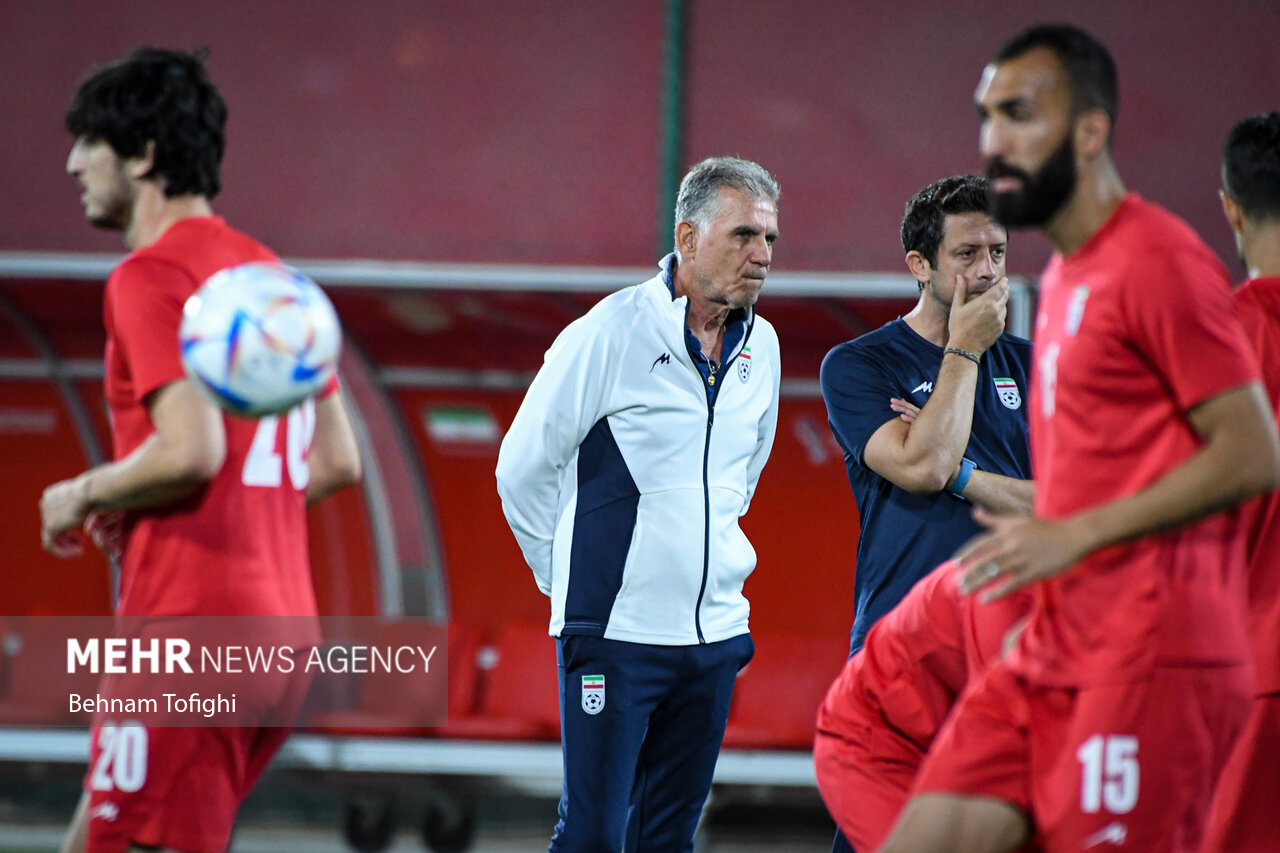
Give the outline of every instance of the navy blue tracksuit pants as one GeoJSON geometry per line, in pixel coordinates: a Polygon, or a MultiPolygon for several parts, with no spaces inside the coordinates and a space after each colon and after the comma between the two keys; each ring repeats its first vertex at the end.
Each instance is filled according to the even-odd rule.
{"type": "Polygon", "coordinates": [[[564,778],[558,821],[549,849],[553,853],[672,853],[692,850],[693,835],[710,786],[729,711],[734,680],[739,670],[749,662],[755,649],[748,633],[724,641],[694,646],[663,646],[616,641],[582,635],[557,638],[564,778]]]}

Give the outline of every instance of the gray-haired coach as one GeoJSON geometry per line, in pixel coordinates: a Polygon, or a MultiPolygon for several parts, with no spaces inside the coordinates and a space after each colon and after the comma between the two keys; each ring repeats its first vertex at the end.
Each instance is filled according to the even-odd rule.
{"type": "Polygon", "coordinates": [[[498,488],[506,516],[542,591],[551,597],[550,633],[557,638],[565,780],[551,851],[689,851],[725,729],[734,679],[753,654],[743,582],[755,567],[755,552],[739,527],[771,448],[777,419],[779,352],[777,333],[753,309],[770,267],[777,226],[778,184],[754,162],[725,157],[700,162],[683,178],[676,207],[675,252],[663,259],[656,277],[610,295],[564,330],[551,347],[502,445],[497,467],[498,488]]]}

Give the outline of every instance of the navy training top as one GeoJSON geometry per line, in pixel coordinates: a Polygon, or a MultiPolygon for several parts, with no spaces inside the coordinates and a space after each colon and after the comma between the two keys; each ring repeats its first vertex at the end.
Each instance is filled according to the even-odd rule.
{"type": "MultiPolygon", "coordinates": [[[[854,584],[855,614],[851,635],[851,654],[862,646],[868,629],[899,602],[911,587],[982,529],[972,518],[972,505],[944,491],[929,495],[915,495],[895,485],[863,464],[863,450],[872,433],[899,415],[890,409],[890,398],[898,397],[921,407],[927,402],[942,361],[943,349],[922,338],[900,317],[877,330],[832,348],[821,366],[821,384],[831,430],[843,451],[847,472],[861,519],[854,584]]],[[[1031,342],[1005,332],[981,358],[970,440],[964,455],[981,470],[1021,479],[1031,478],[1026,411],[1031,361],[1031,342]]]]}

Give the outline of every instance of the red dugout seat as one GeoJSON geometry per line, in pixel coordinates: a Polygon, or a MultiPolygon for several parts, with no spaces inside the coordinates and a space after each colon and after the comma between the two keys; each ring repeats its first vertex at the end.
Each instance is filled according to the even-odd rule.
{"type": "Polygon", "coordinates": [[[796,635],[757,634],[755,638],[756,652],[754,659],[740,674],[736,685],[724,742],[725,747],[756,749],[811,749],[813,740],[817,710],[831,682],[839,672],[846,659],[843,637],[796,635]]]}
{"type": "Polygon", "coordinates": [[[479,646],[475,656],[479,684],[476,714],[452,718],[441,734],[446,737],[463,739],[522,740],[558,740],[560,732],[559,717],[559,692],[556,667],[555,643],[542,625],[514,624],[501,629],[492,643],[479,646]]]}

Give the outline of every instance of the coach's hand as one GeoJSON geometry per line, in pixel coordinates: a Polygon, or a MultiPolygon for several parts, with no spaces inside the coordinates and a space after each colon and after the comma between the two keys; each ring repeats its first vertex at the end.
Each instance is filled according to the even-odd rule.
{"type": "Polygon", "coordinates": [[[1091,551],[1087,535],[1076,529],[1071,520],[1054,521],[1032,516],[998,516],[975,506],[974,518],[988,530],[966,544],[955,556],[964,570],[960,580],[961,590],[968,595],[984,589],[983,601],[993,601],[1029,584],[1057,575],[1069,568],[1091,551]]]}
{"type": "Polygon", "coordinates": [[[78,556],[84,553],[83,543],[74,531],[82,525],[92,508],[88,496],[89,479],[83,475],[79,477],[54,483],[43,492],[40,502],[42,545],[47,552],[59,558],[69,558],[78,556]]]}

